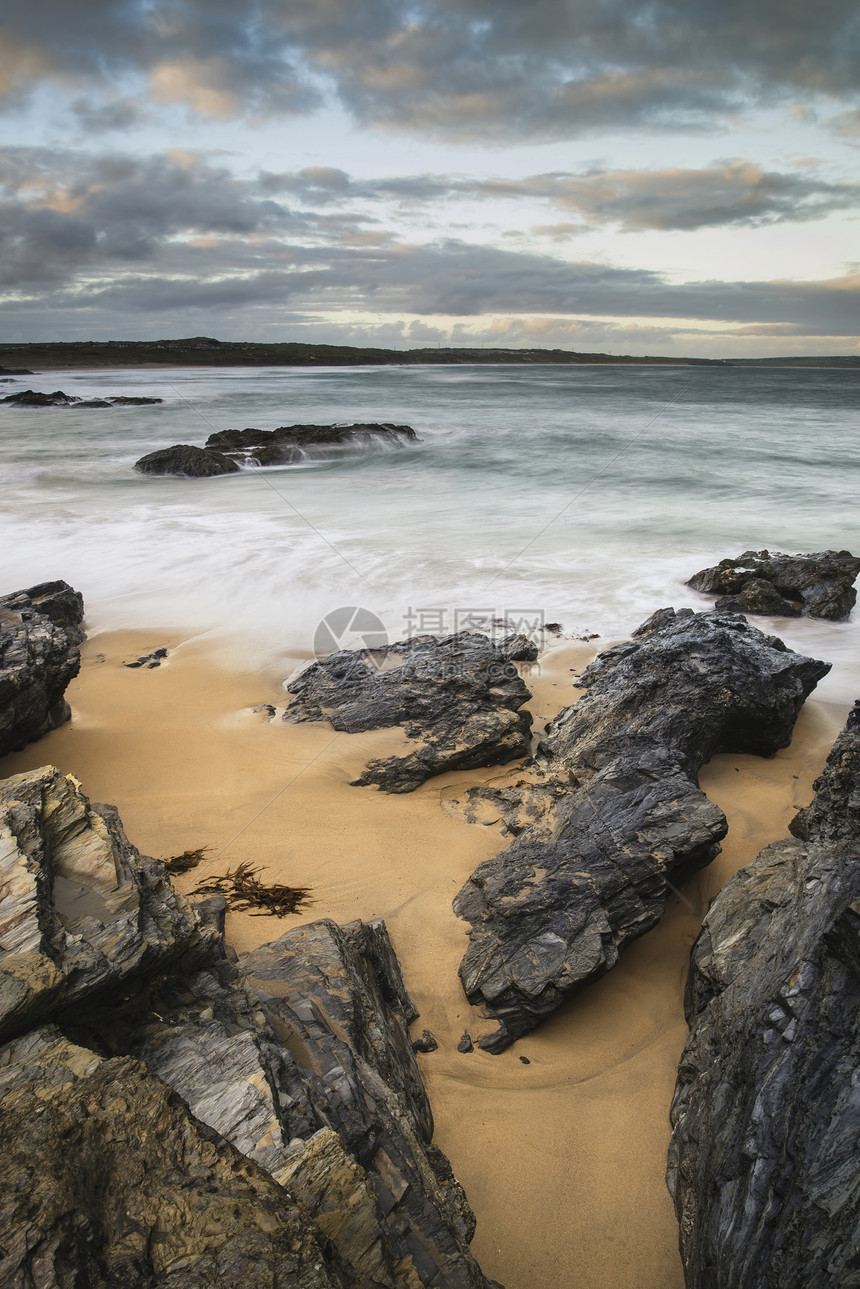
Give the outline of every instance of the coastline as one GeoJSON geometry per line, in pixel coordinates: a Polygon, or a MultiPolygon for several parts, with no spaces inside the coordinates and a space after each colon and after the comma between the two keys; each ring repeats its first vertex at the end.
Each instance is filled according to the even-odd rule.
{"type": "MultiPolygon", "coordinates": [[[[117,805],[131,840],[145,853],[164,856],[205,845],[212,847],[202,865],[175,882],[187,892],[203,877],[249,858],[273,880],[313,888],[313,905],[297,916],[282,920],[229,913],[226,938],[240,951],[265,942],[305,920],[384,917],[421,1017],[412,1033],[428,1027],[440,1042],[439,1051],[419,1058],[436,1119],[436,1142],[448,1154],[479,1218],[473,1251],[486,1272],[512,1289],[552,1289],[561,1282],[589,1289],[682,1289],[675,1214],[663,1181],[669,1132],[668,1110],[686,1030],[681,1004],[689,951],[708,903],[722,883],[769,841],[786,836],[788,819],[804,804],[848,708],[811,698],[802,712],[791,747],[767,762],[752,756],[718,756],[703,770],[701,787],[725,810],[731,826],[721,855],[671,899],[662,925],[633,945],[613,972],[501,1056],[456,1051],[464,1029],[475,1038],[489,1028],[462,996],[456,971],[465,946],[465,925],[453,916],[450,900],[476,865],[508,843],[494,828],[464,823],[454,805],[459,791],[475,782],[505,779],[507,767],[439,776],[405,797],[348,786],[369,757],[389,753],[404,742],[399,731],[343,736],[325,725],[287,725],[250,710],[257,704],[281,702],[288,665],[254,673],[205,639],[169,629],[95,634],[84,646],[82,671],[67,692],[74,720],[6,761],[4,775],[52,762],[79,777],[89,797],[117,805]],[[171,650],[166,664],[154,670],[125,668],[120,664],[161,645],[171,650]]],[[[589,646],[562,644],[544,655],[532,705],[536,729],[576,695],[569,681],[593,653],[589,646]]]]}

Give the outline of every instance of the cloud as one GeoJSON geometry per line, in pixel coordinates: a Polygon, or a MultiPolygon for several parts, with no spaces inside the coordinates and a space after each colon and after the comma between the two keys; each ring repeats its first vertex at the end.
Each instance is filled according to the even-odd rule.
{"type": "MultiPolygon", "coordinates": [[[[406,207],[442,200],[538,200],[578,215],[586,224],[599,225],[613,224],[627,230],[689,230],[717,226],[757,226],[780,222],[810,220],[860,204],[860,183],[829,183],[810,175],[769,171],[747,160],[726,160],[700,169],[626,170],[595,169],[582,174],[555,172],[515,179],[467,179],[454,176],[430,175],[355,181],[340,169],[314,168],[287,174],[261,176],[261,185],[268,192],[287,192],[307,205],[318,206],[361,200],[395,202],[406,207]]],[[[561,225],[562,231],[578,231],[574,225],[561,225]]]]}
{"type": "Polygon", "coordinates": [[[9,91],[45,77],[108,85],[134,73],[149,79],[156,95],[179,97],[200,113],[309,111],[320,102],[323,89],[337,96],[359,121],[388,128],[460,138],[563,137],[599,130],[640,127],[709,130],[746,103],[823,95],[842,100],[855,99],[860,85],[860,17],[853,0],[820,0],[816,6],[778,0],[628,0],[412,0],[408,5],[387,0],[162,0],[157,4],[117,0],[32,0],[29,5],[7,6],[6,36],[15,47],[9,91]]]}
{"type": "Polygon", "coordinates": [[[137,123],[142,117],[140,105],[130,98],[112,99],[106,102],[100,102],[92,98],[78,97],[71,102],[69,106],[84,131],[90,134],[99,134],[114,131],[122,131],[137,123]]]}
{"type": "MultiPolygon", "coordinates": [[[[323,316],[377,314],[393,319],[405,316],[435,327],[440,318],[477,319],[493,315],[615,320],[653,320],[662,327],[690,323],[801,328],[804,335],[853,335],[857,327],[860,274],[827,281],[673,282],[656,272],[479,244],[449,236],[419,244],[402,241],[391,228],[359,211],[323,200],[321,209],[309,211],[281,198],[272,176],[240,180],[196,153],[178,150],[145,158],[12,148],[0,151],[0,260],[8,310],[39,302],[55,318],[84,307],[114,318],[113,334],[123,334],[125,316],[194,310],[253,319],[254,310],[279,308],[323,316]]],[[[634,172],[638,183],[605,187],[605,176],[541,176],[523,182],[525,194],[556,194],[560,181],[565,199],[593,212],[654,220],[655,201],[667,228],[690,218],[690,208],[678,214],[684,191],[634,172]]],[[[318,192],[353,192],[357,185],[340,171],[316,171],[298,178],[318,192]]],[[[792,186],[770,183],[768,199],[775,210],[792,186]]],[[[449,180],[405,180],[413,197],[419,184],[447,191],[449,180]]],[[[704,198],[693,197],[693,206],[704,208],[704,198]]],[[[219,330],[211,318],[202,329],[219,330]]]]}

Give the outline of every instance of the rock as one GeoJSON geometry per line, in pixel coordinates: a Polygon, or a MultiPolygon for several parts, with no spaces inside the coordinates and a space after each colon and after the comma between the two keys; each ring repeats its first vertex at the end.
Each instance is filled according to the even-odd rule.
{"type": "Polygon", "coordinates": [[[235,472],[244,467],[292,464],[309,459],[329,459],[340,456],[350,450],[375,447],[399,448],[406,444],[420,441],[412,427],[387,423],[347,425],[301,425],[280,427],[270,431],[251,428],[240,430],[233,429],[212,433],[203,448],[186,445],[177,445],[148,454],[135,463],[135,469],[152,474],[174,474],[196,477],[235,472]]]}
{"type": "Polygon", "coordinates": [[[474,1045],[468,1032],[464,1032],[459,1041],[457,1047],[458,1052],[465,1054],[471,1054],[474,1050],[474,1045]]]}
{"type": "Polygon", "coordinates": [[[80,668],[79,644],[86,638],[80,626],[83,619],[83,597],[65,582],[57,581],[38,585],[0,598],[0,755],[17,750],[68,720],[72,713],[64,697],[65,690],[80,668]]]}
{"type": "Polygon", "coordinates": [[[129,842],[113,808],[91,806],[73,778],[50,766],[6,779],[0,783],[0,946],[0,1039],[14,1036],[67,1006],[130,984],[137,976],[163,968],[190,951],[204,952],[212,941],[185,900],[174,892],[160,863],[143,858],[129,842]]]}
{"type": "Polygon", "coordinates": [[[420,1038],[412,1040],[412,1049],[417,1053],[428,1054],[438,1050],[439,1045],[438,1042],[429,1030],[424,1029],[420,1038]]]}
{"type": "Polygon", "coordinates": [[[159,397],[139,396],[111,396],[107,401],[114,406],[139,406],[159,404],[163,403],[163,399],[159,397]]]}
{"type": "Polygon", "coordinates": [[[224,898],[205,899],[192,907],[172,890],[162,865],[130,847],[112,807],[90,805],[75,782],[49,767],[0,783],[0,1040],[0,1215],[0,1283],[11,1286],[56,1285],[59,1266],[65,1282],[172,1289],[231,1285],[408,1289],[492,1289],[468,1251],[474,1220],[447,1161],[431,1143],[432,1117],[406,1030],[415,1013],[383,924],[320,922],[296,929],[238,962],[222,943],[224,898]]]}
{"type": "Polygon", "coordinates": [[[532,658],[536,650],[523,636],[510,636],[497,645],[483,635],[464,632],[442,638],[423,636],[372,650],[341,651],[309,666],[290,684],[291,699],[282,719],[293,722],[328,720],[335,728],[349,733],[401,725],[417,745],[414,753],[371,761],[355,783],[358,787],[373,784],[390,793],[410,792],[434,774],[507,762],[530,753],[531,714],[518,710],[531,696],[510,658],[527,652],[532,658]]]}
{"type": "Polygon", "coordinates": [[[680,1222],[680,1245],[688,1289],[742,1289],[755,1285],[802,1289],[812,1286],[847,1287],[857,1284],[860,1237],[860,1185],[856,1162],[860,1109],[860,840],[857,829],[857,801],[860,794],[860,709],[856,706],[817,785],[816,801],[799,816],[804,839],[775,842],[732,878],[713,901],[693,951],[685,1001],[690,1036],[681,1059],[671,1115],[673,1130],[667,1178],[680,1222]]]}
{"type": "Polygon", "coordinates": [[[145,1287],[274,1289],[287,1284],[298,1289],[360,1286],[328,1251],[332,1247],[296,1200],[224,1139],[192,1117],[179,1095],[132,1058],[108,1059],[70,1043],[58,1031],[46,1027],[0,1049],[0,1148],[3,1152],[1,1282],[9,1287],[76,1285],[145,1287]]]}
{"type": "Polygon", "coordinates": [[[130,662],[124,662],[123,666],[132,669],[144,667],[148,669],[159,667],[162,661],[168,657],[168,650],[164,647],[160,647],[147,654],[141,655],[136,659],[130,662]]]}
{"type": "Polygon", "coordinates": [[[28,369],[18,368],[11,368],[0,366],[0,372],[5,377],[27,375],[34,375],[35,373],[28,369]]]}
{"type": "Polygon", "coordinates": [[[655,925],[664,911],[668,890],[717,855],[726,827],[724,815],[697,787],[698,768],[715,753],[734,750],[769,756],[788,743],[802,703],[830,665],[795,654],[736,615],[666,609],[654,614],[629,640],[600,653],[576,682],[588,692],[551,722],[537,753],[535,776],[503,790],[479,789],[470,794],[472,816],[488,806],[516,837],[508,849],[479,866],[454,900],[454,911],[473,925],[459,975],[468,999],[501,1024],[498,1030],[478,1040],[484,1049],[498,1053],[615,965],[624,947],[655,925]]]}
{"type": "Polygon", "coordinates": [[[843,730],[835,742],[828,757],[825,769],[813,784],[815,795],[811,804],[800,811],[789,824],[789,831],[800,840],[827,842],[856,842],[860,837],[860,700],[854,704],[843,730]]]}
{"type": "Polygon", "coordinates": [[[297,425],[280,427],[271,431],[253,429],[218,431],[210,436],[205,445],[207,449],[229,453],[238,461],[262,466],[269,465],[294,464],[312,455],[338,455],[347,449],[377,447],[399,447],[420,441],[411,426],[388,423],[361,423],[349,425],[297,425]]]}
{"type": "Polygon", "coordinates": [[[12,406],[39,407],[69,406],[81,401],[74,396],[70,396],[59,390],[49,393],[38,392],[33,390],[24,390],[0,398],[0,404],[12,406]]]}
{"type": "Polygon", "coordinates": [[[287,933],[275,942],[240,958],[240,967],[259,998],[272,1029],[300,1062],[310,1102],[365,1171],[383,1217],[383,1227],[397,1265],[413,1264],[419,1284],[484,1287],[485,1280],[467,1250],[474,1228],[474,1217],[445,1157],[431,1145],[432,1117],[406,1030],[415,1013],[382,923],[352,923],[342,928],[323,920],[287,933]]]}
{"type": "Polygon", "coordinates": [[[844,550],[792,556],[764,551],[746,551],[736,559],[723,559],[718,565],[701,571],[688,580],[688,585],[701,592],[721,596],[716,605],[718,609],[783,616],[805,616],[844,621],[857,601],[853,583],[860,569],[860,559],[844,550]]]}
{"type": "MultiPolygon", "coordinates": [[[[25,390],[0,398],[0,404],[28,407],[45,407],[74,406],[81,409],[98,408],[109,408],[113,406],[137,406],[162,403],[162,398],[138,396],[112,396],[108,398],[94,398],[86,399],[66,394],[62,391],[58,390],[48,394],[31,390],[25,390]]],[[[23,370],[20,374],[34,374],[23,370]]]]}
{"type": "Polygon", "coordinates": [[[210,451],[191,445],[180,444],[172,447],[155,451],[140,458],[133,467],[141,473],[157,475],[178,475],[186,477],[209,477],[238,472],[239,466],[236,461],[220,452],[210,451]]]}

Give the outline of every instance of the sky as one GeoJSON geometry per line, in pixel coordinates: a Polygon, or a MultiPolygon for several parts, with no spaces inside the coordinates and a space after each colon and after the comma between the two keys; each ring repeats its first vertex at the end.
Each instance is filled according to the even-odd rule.
{"type": "Polygon", "coordinates": [[[200,335],[234,339],[412,347],[462,345],[717,357],[860,353],[860,6],[848,0],[349,0],[0,0],[0,281],[3,340],[147,339],[200,335]]]}

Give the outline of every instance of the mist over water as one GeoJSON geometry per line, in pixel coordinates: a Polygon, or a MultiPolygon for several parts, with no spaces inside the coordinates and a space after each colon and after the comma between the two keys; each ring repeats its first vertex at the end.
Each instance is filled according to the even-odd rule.
{"type": "MultiPolygon", "coordinates": [[[[165,398],[161,406],[106,409],[0,409],[3,512],[0,521],[0,593],[59,576],[84,592],[88,629],[172,627],[239,637],[256,657],[310,652],[318,620],[340,605],[362,605],[379,615],[393,639],[417,630],[455,630],[474,614],[562,623],[567,633],[621,637],[662,605],[710,607],[682,583],[701,567],[750,548],[804,552],[834,547],[860,551],[855,463],[860,372],[834,370],[714,368],[444,366],[395,368],[187,369],[80,372],[25,378],[0,390],[61,388],[75,395],[146,394],[165,398]],[[381,420],[412,425],[423,440],[416,446],[198,480],[141,476],[131,466],[144,453],[179,442],[202,444],[215,429],[381,420]]],[[[860,695],[857,621],[843,624],[757,619],[793,646],[837,663],[818,693],[842,701],[860,695]]]]}

